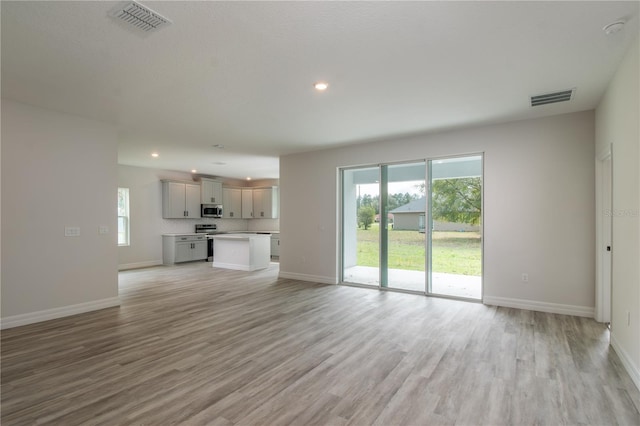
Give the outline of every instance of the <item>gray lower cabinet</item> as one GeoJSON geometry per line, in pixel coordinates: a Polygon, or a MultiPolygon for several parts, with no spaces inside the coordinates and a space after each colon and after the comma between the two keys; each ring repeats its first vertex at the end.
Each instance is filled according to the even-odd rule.
{"type": "Polygon", "coordinates": [[[280,240],[279,235],[275,234],[271,234],[271,257],[279,257],[280,255],[280,240]]]}
{"type": "Polygon", "coordinates": [[[206,236],[201,234],[185,234],[183,235],[163,235],[163,264],[168,265],[176,263],[200,260],[205,260],[207,257],[207,243],[206,236]]]}

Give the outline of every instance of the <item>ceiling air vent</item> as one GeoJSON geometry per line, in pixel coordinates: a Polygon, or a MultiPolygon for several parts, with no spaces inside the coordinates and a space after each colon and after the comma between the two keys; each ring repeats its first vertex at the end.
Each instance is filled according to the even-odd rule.
{"type": "Polygon", "coordinates": [[[171,21],[154,11],[136,2],[131,1],[111,12],[111,16],[132,25],[145,32],[150,32],[171,24],[171,21]]]}
{"type": "Polygon", "coordinates": [[[544,94],[532,96],[530,99],[532,107],[549,104],[568,101],[572,99],[576,89],[575,88],[571,89],[544,94]]]}

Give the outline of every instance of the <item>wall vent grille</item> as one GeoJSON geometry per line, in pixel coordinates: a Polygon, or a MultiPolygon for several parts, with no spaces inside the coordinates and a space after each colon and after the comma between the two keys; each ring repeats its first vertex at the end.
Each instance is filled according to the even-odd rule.
{"type": "Polygon", "coordinates": [[[575,93],[575,88],[572,89],[566,90],[553,92],[539,95],[531,96],[530,100],[531,104],[531,107],[561,102],[571,101],[575,93]]]}
{"type": "Polygon", "coordinates": [[[130,25],[134,26],[145,32],[150,32],[171,24],[171,21],[154,11],[134,1],[131,1],[113,11],[111,14],[113,17],[123,21],[130,25]]]}

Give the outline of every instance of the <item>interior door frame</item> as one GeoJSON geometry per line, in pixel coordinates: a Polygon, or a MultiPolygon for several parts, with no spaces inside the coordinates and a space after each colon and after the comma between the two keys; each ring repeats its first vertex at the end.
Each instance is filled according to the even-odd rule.
{"type": "Polygon", "coordinates": [[[612,251],[606,252],[607,244],[613,249],[613,216],[612,212],[613,206],[613,147],[610,143],[605,149],[598,153],[595,160],[596,172],[596,245],[596,279],[595,310],[595,321],[606,323],[611,321],[612,280],[613,264],[612,251]],[[609,203],[606,202],[604,192],[604,182],[606,170],[605,162],[609,160],[608,181],[609,203]],[[607,269],[605,255],[610,257],[609,265],[607,269]]]}

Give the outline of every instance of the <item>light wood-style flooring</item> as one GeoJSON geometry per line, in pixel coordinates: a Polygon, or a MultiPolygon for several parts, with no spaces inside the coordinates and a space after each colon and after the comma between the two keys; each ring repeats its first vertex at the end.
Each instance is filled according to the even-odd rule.
{"type": "Polygon", "coordinates": [[[170,424],[202,425],[352,425],[545,424],[640,425],[640,396],[608,342],[608,329],[590,319],[486,306],[480,304],[342,286],[321,285],[277,278],[277,265],[254,273],[212,269],[209,263],[201,262],[172,267],[157,267],[120,273],[122,306],[2,331],[1,418],[2,426],[41,424],[77,425],[170,424]]]}

